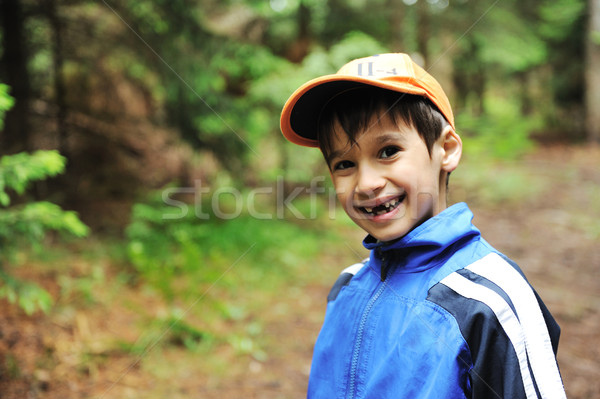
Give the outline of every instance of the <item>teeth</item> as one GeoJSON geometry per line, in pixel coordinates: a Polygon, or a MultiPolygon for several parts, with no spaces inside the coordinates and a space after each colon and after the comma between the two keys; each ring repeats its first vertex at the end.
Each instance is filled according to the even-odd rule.
{"type": "Polygon", "coordinates": [[[395,199],[394,199],[390,201],[385,203],[384,206],[389,209],[390,207],[394,207],[397,203],[398,201],[395,199]]]}
{"type": "Polygon", "coordinates": [[[368,213],[376,215],[380,215],[384,214],[388,212],[396,206],[400,201],[397,197],[376,207],[363,207],[364,211],[368,213]],[[379,210],[372,211],[376,208],[380,209],[379,210]],[[381,209],[382,207],[385,209],[381,209]]]}

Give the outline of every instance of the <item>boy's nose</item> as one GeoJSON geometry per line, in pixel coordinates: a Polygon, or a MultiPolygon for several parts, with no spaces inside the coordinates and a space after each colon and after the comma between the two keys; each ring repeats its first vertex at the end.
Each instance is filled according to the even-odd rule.
{"type": "Polygon", "coordinates": [[[358,180],[356,186],[356,190],[357,194],[361,195],[365,195],[370,198],[373,198],[385,185],[385,180],[381,173],[378,173],[377,169],[367,165],[359,167],[358,174],[358,180]]]}

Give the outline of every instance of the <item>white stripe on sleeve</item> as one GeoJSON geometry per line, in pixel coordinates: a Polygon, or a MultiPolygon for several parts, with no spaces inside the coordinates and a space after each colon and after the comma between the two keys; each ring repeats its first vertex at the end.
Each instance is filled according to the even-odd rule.
{"type": "Polygon", "coordinates": [[[492,290],[482,285],[475,283],[455,272],[444,278],[441,283],[445,285],[460,295],[467,298],[476,300],[485,304],[493,311],[513,346],[517,356],[521,373],[524,389],[528,399],[535,399],[537,396],[528,366],[525,342],[522,329],[516,316],[508,304],[502,297],[492,290]]]}
{"type": "Polygon", "coordinates": [[[566,396],[545,322],[536,297],[531,287],[523,277],[507,262],[499,255],[494,252],[466,267],[467,269],[491,281],[501,288],[510,298],[516,311],[517,316],[524,332],[526,349],[537,386],[542,398],[546,399],[555,398],[566,398],[566,396]]]}
{"type": "Polygon", "coordinates": [[[354,264],[345,268],[340,274],[347,273],[354,275],[364,267],[366,263],[369,259],[367,258],[362,261],[362,262],[354,264]]]}

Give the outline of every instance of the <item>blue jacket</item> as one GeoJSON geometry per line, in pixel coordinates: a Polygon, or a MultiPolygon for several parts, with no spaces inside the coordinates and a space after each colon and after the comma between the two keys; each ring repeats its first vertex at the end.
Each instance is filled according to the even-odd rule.
{"type": "Polygon", "coordinates": [[[363,244],[372,251],[369,259],[342,274],[330,294],[324,324],[315,345],[307,398],[377,398],[436,398],[564,398],[565,394],[555,357],[560,333],[559,327],[516,265],[499,253],[486,242],[471,222],[473,215],[465,204],[456,204],[430,219],[399,240],[391,243],[381,243],[368,236],[363,244]]]}

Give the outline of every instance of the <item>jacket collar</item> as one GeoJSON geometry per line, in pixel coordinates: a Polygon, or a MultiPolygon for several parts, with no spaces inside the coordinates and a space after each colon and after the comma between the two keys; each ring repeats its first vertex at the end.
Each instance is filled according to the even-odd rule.
{"type": "Polygon", "coordinates": [[[480,236],[479,230],[471,223],[473,214],[465,203],[458,203],[446,209],[437,215],[425,221],[400,239],[389,242],[381,242],[369,235],[364,239],[363,244],[367,249],[372,250],[371,261],[373,266],[380,266],[383,280],[389,269],[389,265],[397,265],[397,272],[412,273],[428,269],[444,261],[450,254],[445,251],[454,244],[460,241],[473,239],[480,236]],[[387,259],[383,263],[382,259],[387,259]]]}

